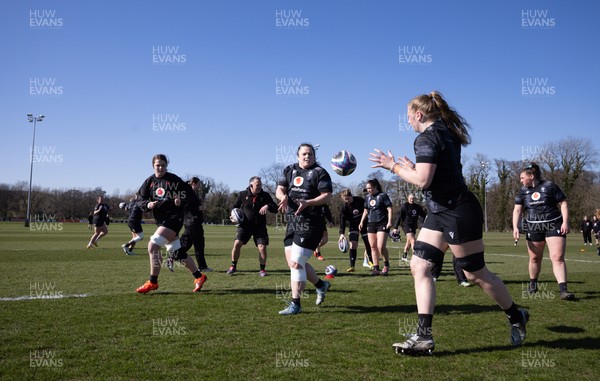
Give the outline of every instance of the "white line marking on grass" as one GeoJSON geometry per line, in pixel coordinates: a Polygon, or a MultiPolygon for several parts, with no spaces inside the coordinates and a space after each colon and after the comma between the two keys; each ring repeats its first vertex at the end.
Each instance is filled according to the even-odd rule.
{"type": "MultiPolygon", "coordinates": [[[[504,254],[497,254],[485,253],[486,257],[487,255],[498,256],[515,257],[529,259],[529,256],[527,255],[504,254]]],[[[574,262],[591,263],[596,263],[596,264],[600,263],[600,260],[596,261],[575,259],[566,258],[563,260],[568,261],[574,262]]],[[[542,259],[546,260],[550,260],[550,258],[545,257],[542,259]]]]}
{"type": "Polygon", "coordinates": [[[93,294],[60,294],[58,295],[35,296],[27,295],[28,296],[9,297],[0,297],[0,301],[14,301],[29,300],[52,299],[75,298],[82,298],[87,297],[93,294]]]}

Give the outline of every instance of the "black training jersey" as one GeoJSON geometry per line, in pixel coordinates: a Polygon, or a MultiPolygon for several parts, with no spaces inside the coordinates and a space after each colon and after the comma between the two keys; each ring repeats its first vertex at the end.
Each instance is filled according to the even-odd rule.
{"type": "Polygon", "coordinates": [[[527,187],[523,186],[519,191],[515,199],[515,205],[523,205],[526,214],[525,218],[528,223],[544,222],[549,222],[561,217],[561,212],[558,204],[566,200],[566,196],[560,188],[555,184],[547,180],[543,180],[534,187],[527,187]]]}
{"type": "Polygon", "coordinates": [[[441,120],[438,120],[417,136],[414,142],[414,149],[417,163],[425,163],[436,164],[436,168],[431,183],[428,188],[424,189],[427,198],[427,206],[430,212],[434,213],[453,208],[460,199],[463,194],[468,191],[467,187],[462,174],[461,155],[461,146],[452,133],[441,120]]]}
{"type": "Polygon", "coordinates": [[[142,218],[143,211],[142,210],[139,206],[136,201],[132,201],[127,204],[126,205],[124,209],[129,211],[128,222],[129,223],[137,223],[141,222],[142,218]]]}
{"type": "MultiPolygon", "coordinates": [[[[307,200],[317,198],[321,193],[332,192],[332,182],[330,176],[326,170],[315,163],[314,165],[307,169],[303,169],[297,164],[293,164],[286,167],[278,180],[278,186],[286,187],[288,196],[288,201],[287,214],[294,214],[298,208],[297,200],[307,200]]],[[[307,216],[324,216],[323,206],[312,206],[304,209],[300,215],[307,216]]]]}
{"type": "Polygon", "coordinates": [[[384,192],[380,192],[375,195],[369,194],[366,198],[364,206],[368,211],[368,224],[387,224],[388,218],[388,212],[387,208],[392,207],[392,203],[388,195],[384,192]]]}
{"type": "Polygon", "coordinates": [[[583,232],[591,232],[593,225],[592,221],[590,220],[582,220],[581,226],[581,230],[583,230],[583,232]]]}
{"type": "Polygon", "coordinates": [[[353,196],[350,203],[344,203],[341,209],[340,214],[340,222],[339,233],[344,235],[346,224],[348,224],[350,232],[359,230],[358,227],[360,223],[365,206],[365,200],[361,197],[353,196]]]}
{"type": "Polygon", "coordinates": [[[239,193],[238,197],[233,207],[241,209],[245,216],[245,218],[240,226],[245,227],[259,227],[261,228],[266,227],[266,215],[262,215],[259,213],[260,209],[266,205],[268,206],[268,211],[272,213],[277,213],[278,207],[269,193],[262,191],[256,194],[253,194],[249,187],[247,189],[239,193]]]}
{"type": "Polygon", "coordinates": [[[107,204],[103,203],[97,203],[94,208],[93,221],[95,224],[99,224],[106,223],[109,207],[107,204]]]}
{"type": "Polygon", "coordinates": [[[194,192],[190,185],[174,174],[167,172],[163,177],[158,178],[153,174],[144,181],[138,192],[140,200],[137,202],[143,211],[148,211],[147,204],[154,201],[160,202],[151,210],[157,222],[162,221],[174,217],[179,217],[183,218],[183,209],[189,201],[189,195],[194,192]],[[181,206],[176,206],[174,200],[178,196],[181,201],[181,206]]]}
{"type": "Polygon", "coordinates": [[[201,224],[203,223],[203,214],[200,208],[202,204],[200,199],[196,192],[192,189],[188,194],[188,199],[186,204],[184,208],[184,225],[189,226],[201,224]]]}
{"type": "Polygon", "coordinates": [[[396,229],[402,224],[404,226],[417,226],[419,217],[426,218],[426,211],[418,204],[406,202],[401,206],[400,213],[394,225],[396,229]]]}
{"type": "Polygon", "coordinates": [[[592,222],[592,228],[594,233],[596,233],[600,232],[600,221],[596,221],[598,220],[592,222]]]}

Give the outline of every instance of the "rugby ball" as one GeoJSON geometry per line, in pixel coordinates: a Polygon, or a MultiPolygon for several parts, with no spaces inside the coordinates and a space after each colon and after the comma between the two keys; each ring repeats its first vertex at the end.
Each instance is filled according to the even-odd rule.
{"type": "Polygon", "coordinates": [[[357,164],[356,159],[353,154],[346,150],[342,150],[335,154],[331,160],[331,167],[338,175],[343,176],[347,176],[353,173],[356,168],[357,164]]]}
{"type": "Polygon", "coordinates": [[[341,237],[343,238],[339,241],[338,242],[338,249],[341,251],[339,252],[346,253],[348,250],[348,242],[346,238],[345,237],[341,237]]]}
{"type": "Polygon", "coordinates": [[[393,242],[397,242],[401,241],[401,238],[400,233],[396,232],[395,234],[392,229],[388,234],[390,238],[393,242]]]}
{"type": "Polygon", "coordinates": [[[335,266],[331,265],[328,265],[325,269],[325,273],[328,278],[332,278],[337,274],[337,270],[335,266]]]}
{"type": "Polygon", "coordinates": [[[230,218],[231,222],[236,225],[240,225],[244,220],[245,217],[243,212],[239,208],[235,208],[231,210],[230,218]]]}

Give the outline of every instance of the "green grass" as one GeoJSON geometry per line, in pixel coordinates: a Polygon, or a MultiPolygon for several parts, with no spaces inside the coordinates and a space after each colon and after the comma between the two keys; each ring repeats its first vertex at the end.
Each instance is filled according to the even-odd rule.
{"type": "MultiPolygon", "coordinates": [[[[532,316],[525,345],[517,349],[508,346],[508,328],[504,314],[477,288],[457,287],[447,255],[444,270],[438,282],[438,302],[434,319],[435,356],[414,358],[396,355],[390,346],[415,325],[416,313],[413,284],[408,268],[398,266],[398,243],[390,243],[393,265],[390,277],[372,277],[361,266],[355,274],[346,275],[347,259],[332,241],[324,249],[325,261],[310,261],[321,274],[327,264],[334,264],[340,271],[323,306],[315,307],[314,287],[309,284],[301,315],[281,318],[278,314],[289,291],[289,273],[285,267],[281,231],[270,228],[269,277],[259,278],[257,252],[253,246],[244,246],[237,276],[225,276],[234,236],[234,227],[206,226],[207,262],[214,269],[200,294],[192,294],[193,280],[187,269],[178,266],[173,274],[164,269],[160,277],[160,290],[144,296],[133,291],[147,279],[149,261],[146,254],[126,257],[118,247],[130,237],[125,225],[111,224],[109,235],[100,241],[100,249],[85,250],[90,233],[85,224],[64,224],[52,230],[30,231],[19,223],[0,223],[0,380],[184,380],[207,379],[234,380],[260,379],[349,380],[394,380],[403,379],[466,380],[561,379],[565,380],[600,379],[598,360],[600,345],[600,259],[589,245],[582,253],[579,235],[569,237],[567,256],[571,291],[579,298],[574,302],[560,301],[549,261],[544,259],[540,282],[547,288],[538,299],[523,298],[522,289],[527,279],[527,259],[523,242],[514,248],[510,234],[490,233],[485,237],[488,268],[502,276],[517,303],[528,308],[532,316]],[[34,294],[63,295],[90,294],[86,297],[10,301],[5,299],[34,294]]],[[[147,237],[154,227],[146,224],[147,237]]],[[[147,241],[146,237],[138,252],[142,253],[147,241]]]]}

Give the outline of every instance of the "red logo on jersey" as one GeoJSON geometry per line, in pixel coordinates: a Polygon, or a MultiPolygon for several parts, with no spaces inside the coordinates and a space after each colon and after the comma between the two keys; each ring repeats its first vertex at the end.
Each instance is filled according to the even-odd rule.
{"type": "Polygon", "coordinates": [[[156,196],[160,198],[164,197],[165,193],[165,192],[164,188],[160,187],[156,189],[155,194],[156,196]]]}
{"type": "Polygon", "coordinates": [[[539,192],[534,192],[531,197],[532,199],[532,200],[536,201],[540,199],[541,196],[539,192]]]}
{"type": "Polygon", "coordinates": [[[375,201],[374,199],[370,201],[369,204],[372,208],[373,207],[376,205],[376,199],[375,201]]]}
{"type": "Polygon", "coordinates": [[[293,181],[294,186],[299,187],[304,183],[304,178],[299,176],[298,176],[294,178],[293,181]]]}

